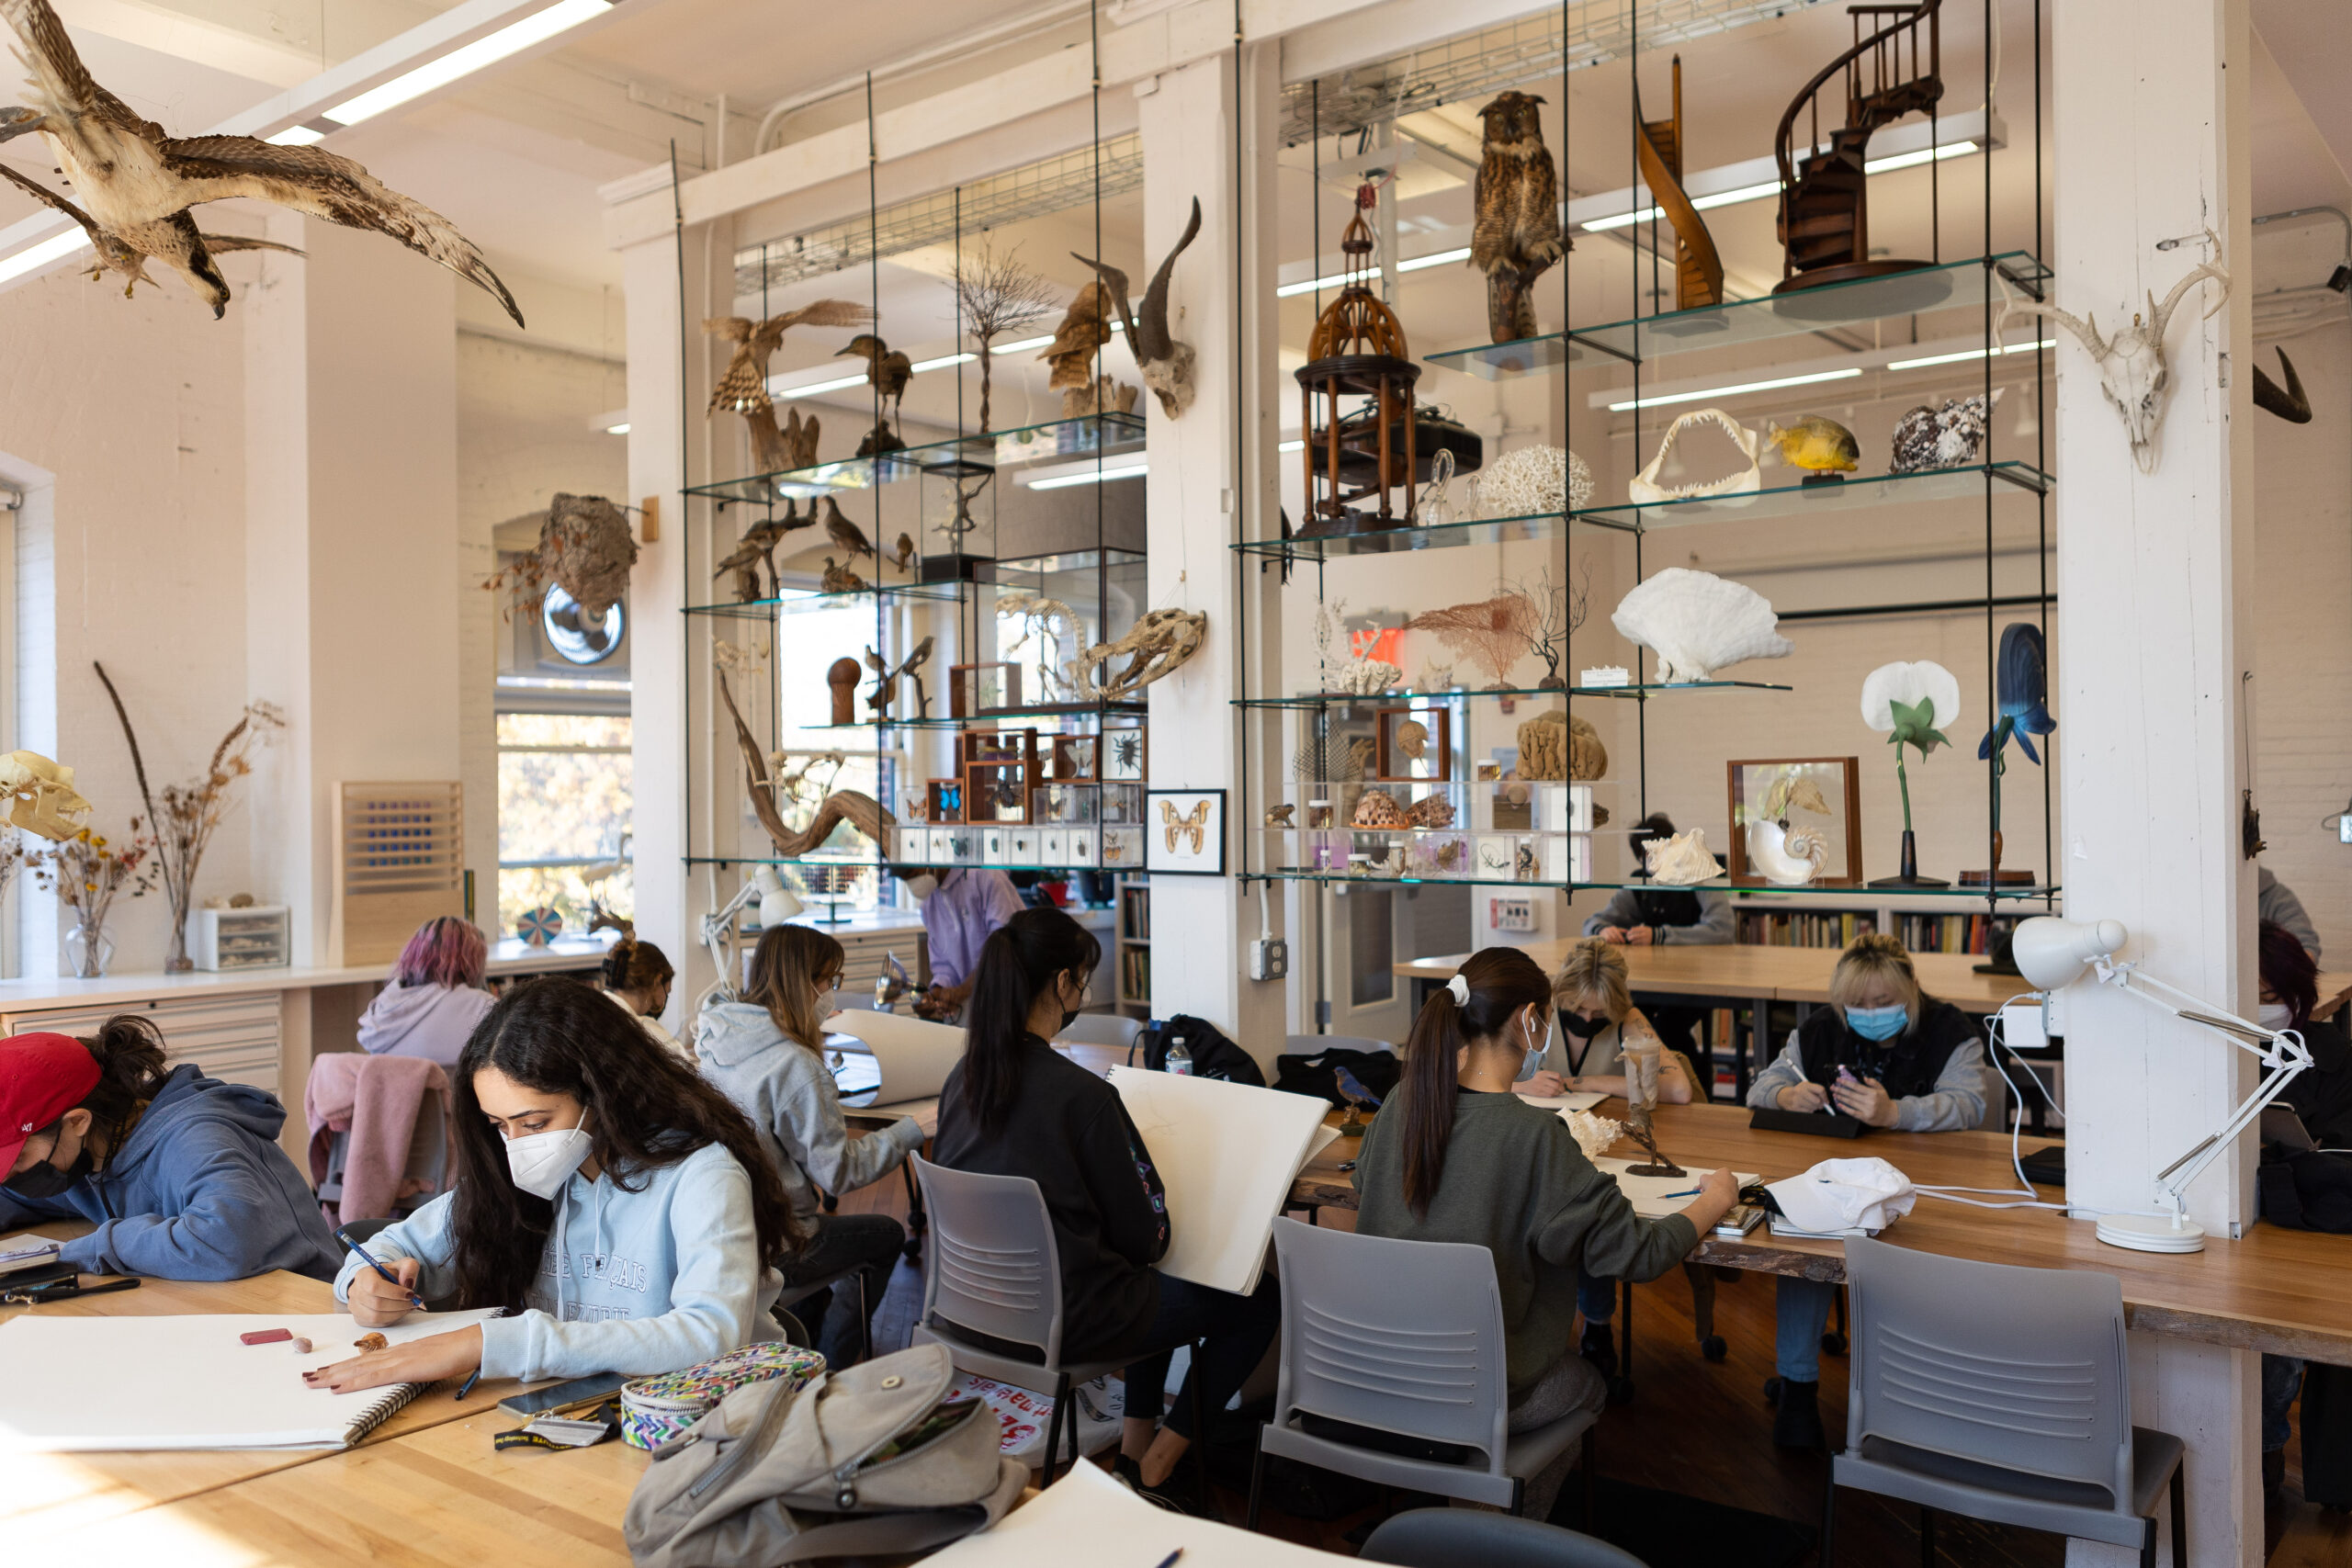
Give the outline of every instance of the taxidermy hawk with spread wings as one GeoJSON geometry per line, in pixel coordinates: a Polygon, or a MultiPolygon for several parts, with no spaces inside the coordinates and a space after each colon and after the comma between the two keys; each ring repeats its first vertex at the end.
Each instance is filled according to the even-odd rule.
{"type": "Polygon", "coordinates": [[[798,310],[788,311],[760,321],[736,316],[707,318],[702,324],[705,333],[730,340],[735,346],[729,363],[715,387],[706,414],[728,409],[746,414],[773,409],[765,386],[769,358],[780,345],[786,332],[799,325],[840,326],[866,324],[875,319],[870,306],[826,298],[798,310]]]}
{"type": "Polygon", "coordinates": [[[514,299],[476,247],[442,216],[384,186],[357,163],[318,147],[282,146],[243,135],[173,138],[96,83],[85,67],[48,0],[0,0],[0,11],[21,45],[17,52],[28,70],[27,104],[0,108],[0,141],[39,131],[79,198],[79,205],[11,173],[13,182],[83,226],[96,249],[100,266],[125,274],[132,286],[146,280],[143,261],[153,258],[178,273],[220,318],[232,293],[213,257],[215,250],[288,247],[207,236],[198,231],[189,209],[204,203],[244,197],[263,200],[340,224],[383,233],[486,289],[520,326],[524,322],[514,299]]]}

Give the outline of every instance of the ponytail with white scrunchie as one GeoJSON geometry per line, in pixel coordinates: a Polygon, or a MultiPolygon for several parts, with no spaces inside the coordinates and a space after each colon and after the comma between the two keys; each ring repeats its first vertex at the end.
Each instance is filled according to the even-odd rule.
{"type": "Polygon", "coordinates": [[[1409,1206],[1424,1216],[1437,1189],[1456,1111],[1457,1078],[1462,1053],[1472,1041],[1490,1042],[1500,1036],[1512,1019],[1530,1007],[1550,1008],[1551,981],[1536,963],[1517,948],[1497,947],[1476,952],[1444,986],[1429,994],[1404,1049],[1405,1066],[1397,1093],[1382,1115],[1403,1122],[1403,1192],[1409,1206]]]}

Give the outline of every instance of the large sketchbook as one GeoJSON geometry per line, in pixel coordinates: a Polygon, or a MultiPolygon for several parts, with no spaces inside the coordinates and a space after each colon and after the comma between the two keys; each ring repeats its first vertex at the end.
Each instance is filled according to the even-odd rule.
{"type": "Polygon", "coordinates": [[[1161,1272],[1209,1288],[1248,1295],[1257,1287],[1274,1222],[1299,1170],[1339,1134],[1323,1123],[1330,1106],[1322,1099],[1189,1076],[1114,1066],[1108,1076],[1145,1143],[1165,1189],[1171,1235],[1169,1251],[1157,1266],[1161,1272]]]}
{"type": "MultiPolygon", "coordinates": [[[[355,1444],[432,1384],[403,1384],[339,1394],[310,1388],[301,1373],[359,1354],[352,1343],[366,1332],[347,1314],[235,1314],[68,1317],[26,1314],[0,1326],[0,1451],[62,1451],[339,1448],[355,1444]],[[278,1327],[313,1342],[311,1352],[297,1352],[287,1340],[247,1347],[240,1335],[278,1327]]],[[[476,1312],[415,1314],[380,1332],[393,1344],[463,1327],[492,1314],[476,1312]]]]}
{"type": "Polygon", "coordinates": [[[872,1103],[880,1107],[937,1096],[963,1053],[966,1032],[959,1028],[902,1015],[863,1010],[846,1010],[825,1021],[830,1044],[869,1053],[879,1069],[880,1081],[872,1103]]]}

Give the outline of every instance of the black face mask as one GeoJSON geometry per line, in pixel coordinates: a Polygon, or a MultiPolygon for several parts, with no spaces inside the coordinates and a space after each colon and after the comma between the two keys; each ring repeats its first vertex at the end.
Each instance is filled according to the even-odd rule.
{"type": "Polygon", "coordinates": [[[61,1168],[46,1159],[0,1182],[12,1195],[38,1201],[55,1198],[93,1170],[95,1165],[86,1143],[70,1168],[61,1168]]]}
{"type": "Polygon", "coordinates": [[[1611,1025],[1606,1019],[1590,1019],[1574,1011],[1563,1010],[1559,1017],[1563,1027],[1578,1039],[1588,1041],[1611,1025]]]}

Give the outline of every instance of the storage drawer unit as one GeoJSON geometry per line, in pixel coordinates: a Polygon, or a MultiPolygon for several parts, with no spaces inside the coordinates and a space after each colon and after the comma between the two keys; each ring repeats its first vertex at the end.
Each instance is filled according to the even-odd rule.
{"type": "Polygon", "coordinates": [[[223,1081],[254,1086],[282,1097],[280,992],[265,991],[218,997],[193,996],[161,998],[152,1002],[0,1014],[0,1026],[11,1034],[41,1030],[80,1037],[94,1036],[107,1019],[124,1011],[149,1019],[162,1032],[170,1066],[197,1062],[207,1075],[223,1081]]]}

